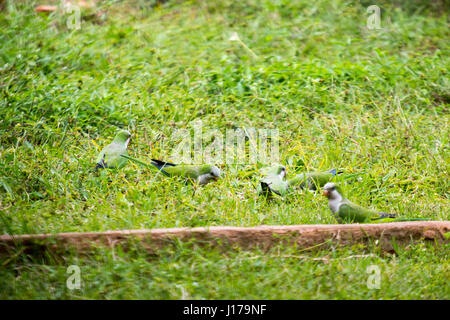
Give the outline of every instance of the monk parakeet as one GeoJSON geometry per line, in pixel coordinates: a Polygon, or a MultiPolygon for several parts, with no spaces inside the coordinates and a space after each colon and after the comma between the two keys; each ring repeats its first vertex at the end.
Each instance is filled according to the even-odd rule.
{"type": "Polygon", "coordinates": [[[128,161],[120,155],[127,155],[127,147],[130,140],[131,136],[130,132],[126,130],[120,130],[116,135],[113,141],[108,145],[102,149],[98,156],[96,160],[96,171],[100,168],[121,168],[125,166],[128,161]]]}
{"type": "Polygon", "coordinates": [[[281,196],[285,196],[288,190],[288,184],[285,179],[286,175],[286,168],[281,165],[275,165],[275,166],[264,168],[260,172],[264,175],[260,180],[260,184],[258,187],[258,192],[269,196],[272,192],[281,196]]]}
{"type": "Polygon", "coordinates": [[[150,168],[153,167],[160,171],[164,174],[171,177],[176,176],[183,177],[201,185],[206,184],[213,180],[217,180],[220,176],[220,169],[216,166],[207,164],[201,165],[191,165],[175,164],[158,160],[152,159],[151,164],[148,164],[141,160],[130,157],[126,155],[121,156],[125,158],[150,168]]]}
{"type": "Polygon", "coordinates": [[[302,188],[307,188],[310,190],[315,190],[319,187],[322,187],[331,180],[331,178],[337,174],[336,168],[325,172],[307,172],[299,174],[292,178],[288,180],[289,187],[294,188],[298,187],[304,189],[302,188]]]}
{"type": "Polygon", "coordinates": [[[323,193],[329,200],[329,206],[336,218],[341,223],[374,223],[385,222],[408,221],[422,221],[427,219],[413,218],[395,218],[395,214],[386,213],[364,208],[351,202],[345,198],[339,186],[334,183],[329,182],[323,187],[324,191],[323,193]]]}

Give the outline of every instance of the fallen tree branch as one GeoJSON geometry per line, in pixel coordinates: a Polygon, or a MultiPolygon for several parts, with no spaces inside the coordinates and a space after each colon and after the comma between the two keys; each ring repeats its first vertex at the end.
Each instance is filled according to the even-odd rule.
{"type": "Polygon", "coordinates": [[[172,240],[189,241],[193,240],[214,245],[230,244],[247,248],[256,246],[265,249],[280,243],[296,244],[300,251],[316,247],[322,247],[327,244],[340,245],[350,245],[356,243],[376,243],[384,250],[393,251],[393,238],[397,245],[418,240],[440,242],[448,241],[444,234],[450,232],[450,221],[419,221],[415,222],[404,222],[373,224],[314,225],[263,226],[251,227],[231,227],[227,226],[159,229],[127,230],[117,231],[46,234],[8,235],[0,236],[0,252],[9,251],[10,248],[19,247],[42,246],[50,248],[62,248],[70,246],[83,250],[100,245],[109,246],[115,243],[125,243],[129,240],[138,239],[142,245],[150,250],[156,250],[165,246],[172,240]]]}

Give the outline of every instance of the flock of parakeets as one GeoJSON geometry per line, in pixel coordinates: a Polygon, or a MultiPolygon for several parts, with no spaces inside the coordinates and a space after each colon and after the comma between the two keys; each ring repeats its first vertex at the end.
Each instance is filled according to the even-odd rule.
{"type": "MultiPolygon", "coordinates": [[[[277,195],[283,197],[293,190],[298,189],[303,189],[316,190],[323,187],[323,195],[327,197],[329,202],[329,206],[336,219],[341,223],[370,223],[425,220],[420,218],[396,218],[394,214],[386,213],[364,208],[347,200],[338,185],[330,181],[335,175],[343,172],[336,172],[336,169],[324,172],[308,172],[299,174],[290,179],[286,179],[286,168],[282,164],[261,169],[261,178],[258,185],[258,193],[267,196],[277,195]]],[[[101,150],[96,160],[96,170],[103,168],[119,169],[124,167],[129,160],[144,166],[158,171],[168,176],[179,176],[198,184],[203,185],[216,180],[220,177],[220,171],[218,167],[206,164],[202,165],[195,165],[175,164],[158,160],[152,159],[150,164],[138,159],[128,156],[127,148],[131,137],[131,133],[125,130],[120,130],[117,134],[112,142],[101,150]]]]}

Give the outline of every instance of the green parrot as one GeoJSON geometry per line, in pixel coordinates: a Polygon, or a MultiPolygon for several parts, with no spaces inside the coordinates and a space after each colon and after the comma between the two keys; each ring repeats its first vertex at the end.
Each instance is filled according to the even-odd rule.
{"type": "Polygon", "coordinates": [[[102,149],[98,156],[96,160],[96,171],[100,168],[121,168],[125,166],[128,161],[120,155],[127,155],[127,147],[131,137],[131,133],[126,130],[120,130],[116,135],[113,141],[108,145],[102,149]]]}
{"type": "Polygon", "coordinates": [[[155,169],[170,177],[176,176],[183,177],[196,183],[203,185],[208,183],[213,180],[217,180],[221,174],[219,168],[213,165],[206,164],[202,165],[191,165],[175,164],[154,159],[153,158],[150,164],[135,158],[130,157],[126,155],[121,156],[125,158],[133,161],[147,167],[155,169]]]}
{"type": "Polygon", "coordinates": [[[415,218],[396,218],[395,214],[386,213],[364,208],[351,202],[345,198],[339,186],[334,183],[328,183],[323,186],[324,191],[323,193],[329,200],[329,206],[339,223],[373,223],[388,222],[411,221],[423,221],[427,219],[415,218]]]}
{"type": "Polygon", "coordinates": [[[260,180],[260,184],[258,187],[258,193],[266,195],[270,195],[272,192],[281,196],[285,196],[288,190],[288,184],[285,179],[286,175],[286,168],[281,165],[275,165],[275,166],[263,168],[260,172],[264,175],[260,180]]]}
{"type": "Polygon", "coordinates": [[[336,169],[332,169],[332,170],[324,172],[307,172],[299,174],[292,178],[288,180],[288,184],[290,188],[298,187],[302,189],[307,187],[310,190],[315,190],[319,187],[323,187],[326,183],[330,181],[332,177],[342,172],[337,172],[336,169]]]}

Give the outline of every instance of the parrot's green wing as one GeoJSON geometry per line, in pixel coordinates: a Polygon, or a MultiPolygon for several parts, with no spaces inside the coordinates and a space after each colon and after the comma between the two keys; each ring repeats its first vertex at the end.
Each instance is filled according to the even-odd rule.
{"type": "Polygon", "coordinates": [[[191,181],[192,182],[202,185],[209,183],[211,181],[217,180],[220,176],[220,172],[219,168],[213,165],[207,164],[201,165],[181,165],[171,166],[163,169],[171,176],[177,176],[182,177],[191,181]]]}
{"type": "MultiPolygon", "coordinates": [[[[188,179],[196,182],[199,177],[210,173],[213,171],[212,166],[207,164],[203,165],[175,165],[175,164],[152,159],[151,165],[141,160],[124,155],[121,157],[123,157],[153,170],[155,170],[164,174],[171,177],[180,177],[188,179]]],[[[216,167],[215,170],[219,170],[216,167]]]]}
{"type": "Polygon", "coordinates": [[[287,185],[286,181],[283,181],[279,176],[275,175],[269,175],[260,180],[260,188],[258,188],[261,192],[267,194],[268,192],[272,192],[281,196],[285,196],[287,192],[287,185]]]}
{"type": "Polygon", "coordinates": [[[260,173],[262,174],[262,178],[260,178],[259,183],[257,189],[258,193],[268,196],[272,194],[276,194],[281,196],[285,196],[287,192],[288,187],[288,183],[285,179],[286,173],[286,169],[283,165],[277,164],[271,166],[260,169],[260,173]]]}
{"type": "Polygon", "coordinates": [[[302,188],[307,188],[311,190],[315,190],[320,187],[322,187],[327,183],[337,174],[343,173],[341,171],[337,172],[336,168],[331,170],[323,172],[306,172],[299,174],[295,176],[289,180],[289,186],[293,188],[299,187],[302,188]]]}
{"type": "Polygon", "coordinates": [[[352,203],[344,203],[339,207],[339,211],[336,213],[341,221],[348,223],[356,222],[357,223],[369,222],[372,217],[379,217],[380,215],[375,211],[367,209],[352,203]]]}
{"type": "Polygon", "coordinates": [[[332,179],[334,175],[333,174],[326,172],[328,173],[313,173],[311,176],[312,185],[309,187],[315,189],[318,187],[322,187],[332,179]]]}
{"type": "Polygon", "coordinates": [[[131,133],[126,130],[120,130],[116,135],[112,142],[102,149],[96,159],[96,170],[100,168],[121,168],[125,166],[127,162],[127,159],[123,158],[122,155],[127,155],[127,147],[131,137],[131,133]]]}
{"type": "Polygon", "coordinates": [[[212,165],[207,164],[201,165],[185,165],[181,164],[175,166],[165,167],[164,170],[171,176],[178,176],[188,178],[194,180],[198,179],[199,177],[200,176],[206,174],[211,173],[212,169],[212,165]]]}
{"type": "Polygon", "coordinates": [[[98,156],[96,160],[97,168],[121,168],[125,166],[127,162],[127,159],[123,158],[122,155],[128,155],[127,150],[125,144],[120,144],[113,142],[102,149],[98,156]]]}
{"type": "Polygon", "coordinates": [[[302,173],[297,175],[293,178],[289,180],[289,186],[295,188],[295,187],[306,188],[313,190],[315,190],[319,187],[322,187],[333,178],[333,174],[325,172],[311,172],[309,173],[302,173]]]}
{"type": "Polygon", "coordinates": [[[99,153],[97,157],[96,162],[97,165],[102,164],[104,163],[104,159],[106,150],[107,147],[106,147],[102,149],[100,153],[99,153]]]}
{"type": "Polygon", "coordinates": [[[356,222],[357,223],[368,223],[373,222],[375,223],[380,222],[384,219],[396,219],[395,214],[391,214],[383,212],[379,212],[374,210],[365,208],[355,204],[347,200],[344,201],[347,201],[340,205],[338,213],[337,213],[339,220],[348,223],[356,222]]]}
{"type": "Polygon", "coordinates": [[[191,165],[176,165],[178,166],[167,167],[163,169],[171,176],[178,176],[188,178],[194,180],[198,178],[200,174],[199,170],[199,166],[191,165]]]}
{"type": "Polygon", "coordinates": [[[288,180],[289,186],[294,188],[297,187],[304,188],[308,186],[308,182],[309,178],[307,174],[303,173],[301,174],[299,174],[292,178],[288,180]]]}
{"type": "Polygon", "coordinates": [[[201,175],[211,172],[211,165],[196,165],[176,164],[165,162],[160,160],[152,159],[152,165],[153,165],[169,176],[177,176],[195,180],[201,175]]]}

